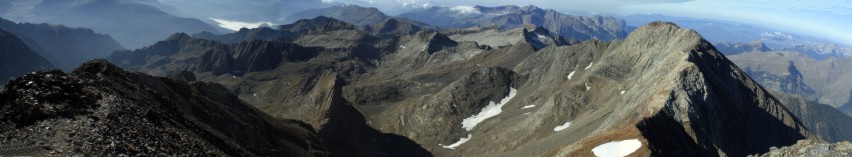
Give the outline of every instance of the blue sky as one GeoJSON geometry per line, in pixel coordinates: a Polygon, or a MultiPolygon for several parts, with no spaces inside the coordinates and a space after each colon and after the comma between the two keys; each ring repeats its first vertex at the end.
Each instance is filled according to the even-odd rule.
{"type": "Polygon", "coordinates": [[[412,9],[433,6],[448,6],[471,5],[493,6],[504,5],[533,5],[565,12],[579,12],[614,16],[636,14],[660,14],[672,16],[679,16],[728,20],[790,32],[829,39],[842,44],[852,45],[852,0],[716,0],[596,0],[592,1],[586,0],[528,0],[524,1],[512,0],[318,0],[327,3],[343,3],[374,7],[393,15],[412,9]]]}

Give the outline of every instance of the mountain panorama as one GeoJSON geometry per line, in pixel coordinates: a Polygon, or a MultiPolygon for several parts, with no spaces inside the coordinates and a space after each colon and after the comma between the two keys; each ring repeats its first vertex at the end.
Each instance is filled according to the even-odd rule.
{"type": "Polygon", "coordinates": [[[832,39],[731,21],[645,14],[625,16],[582,15],[534,6],[457,6],[453,7],[422,5],[392,15],[379,8],[349,4],[345,1],[287,1],[267,0],[241,4],[224,1],[205,1],[189,8],[183,0],[127,0],[31,1],[13,0],[0,2],[0,128],[0,156],[414,156],[850,156],[852,148],[852,48],[832,39]],[[272,11],[268,6],[316,6],[311,9],[272,11]],[[229,5],[246,12],[204,10],[229,5]]]}

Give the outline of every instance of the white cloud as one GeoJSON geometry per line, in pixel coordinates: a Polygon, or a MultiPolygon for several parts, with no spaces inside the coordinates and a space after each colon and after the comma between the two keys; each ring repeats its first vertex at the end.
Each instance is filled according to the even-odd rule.
{"type": "Polygon", "coordinates": [[[431,4],[429,0],[398,0],[396,1],[404,7],[415,8],[427,8],[431,6],[431,4]]]}
{"type": "Polygon", "coordinates": [[[274,24],[270,22],[257,22],[253,23],[236,21],[232,21],[221,19],[213,18],[209,18],[212,20],[218,23],[218,26],[228,29],[232,30],[237,31],[242,28],[256,28],[264,25],[268,25],[270,26],[274,24]]]}
{"type": "Polygon", "coordinates": [[[451,7],[450,10],[453,11],[463,14],[481,14],[481,12],[476,7],[472,6],[454,6],[456,7],[451,7]]]}

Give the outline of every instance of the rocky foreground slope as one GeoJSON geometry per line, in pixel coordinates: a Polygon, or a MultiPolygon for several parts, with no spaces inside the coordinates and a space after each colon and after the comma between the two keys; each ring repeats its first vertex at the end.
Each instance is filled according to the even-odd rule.
{"type": "Polygon", "coordinates": [[[843,157],[852,155],[852,144],[847,141],[835,143],[829,143],[817,142],[809,140],[801,140],[794,145],[777,148],[773,146],[768,153],[757,155],[751,155],[749,156],[772,157],[778,157],[801,156],[809,156],[832,157],[843,157]]]}
{"type": "Polygon", "coordinates": [[[318,137],[318,133],[303,122],[292,120],[280,120],[269,116],[246,104],[220,85],[200,82],[191,84],[181,81],[128,72],[102,60],[96,60],[85,64],[68,74],[57,70],[34,72],[9,82],[0,94],[0,128],[5,131],[0,132],[0,155],[101,156],[139,155],[146,156],[180,155],[197,156],[327,156],[331,155],[318,137]]]}

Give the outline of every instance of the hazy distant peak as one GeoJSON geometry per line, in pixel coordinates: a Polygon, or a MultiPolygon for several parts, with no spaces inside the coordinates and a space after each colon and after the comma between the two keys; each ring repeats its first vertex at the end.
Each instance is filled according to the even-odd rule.
{"type": "Polygon", "coordinates": [[[191,39],[192,37],[185,33],[181,32],[180,33],[176,33],[170,36],[165,40],[170,41],[179,41],[187,39],[191,39]]]}

